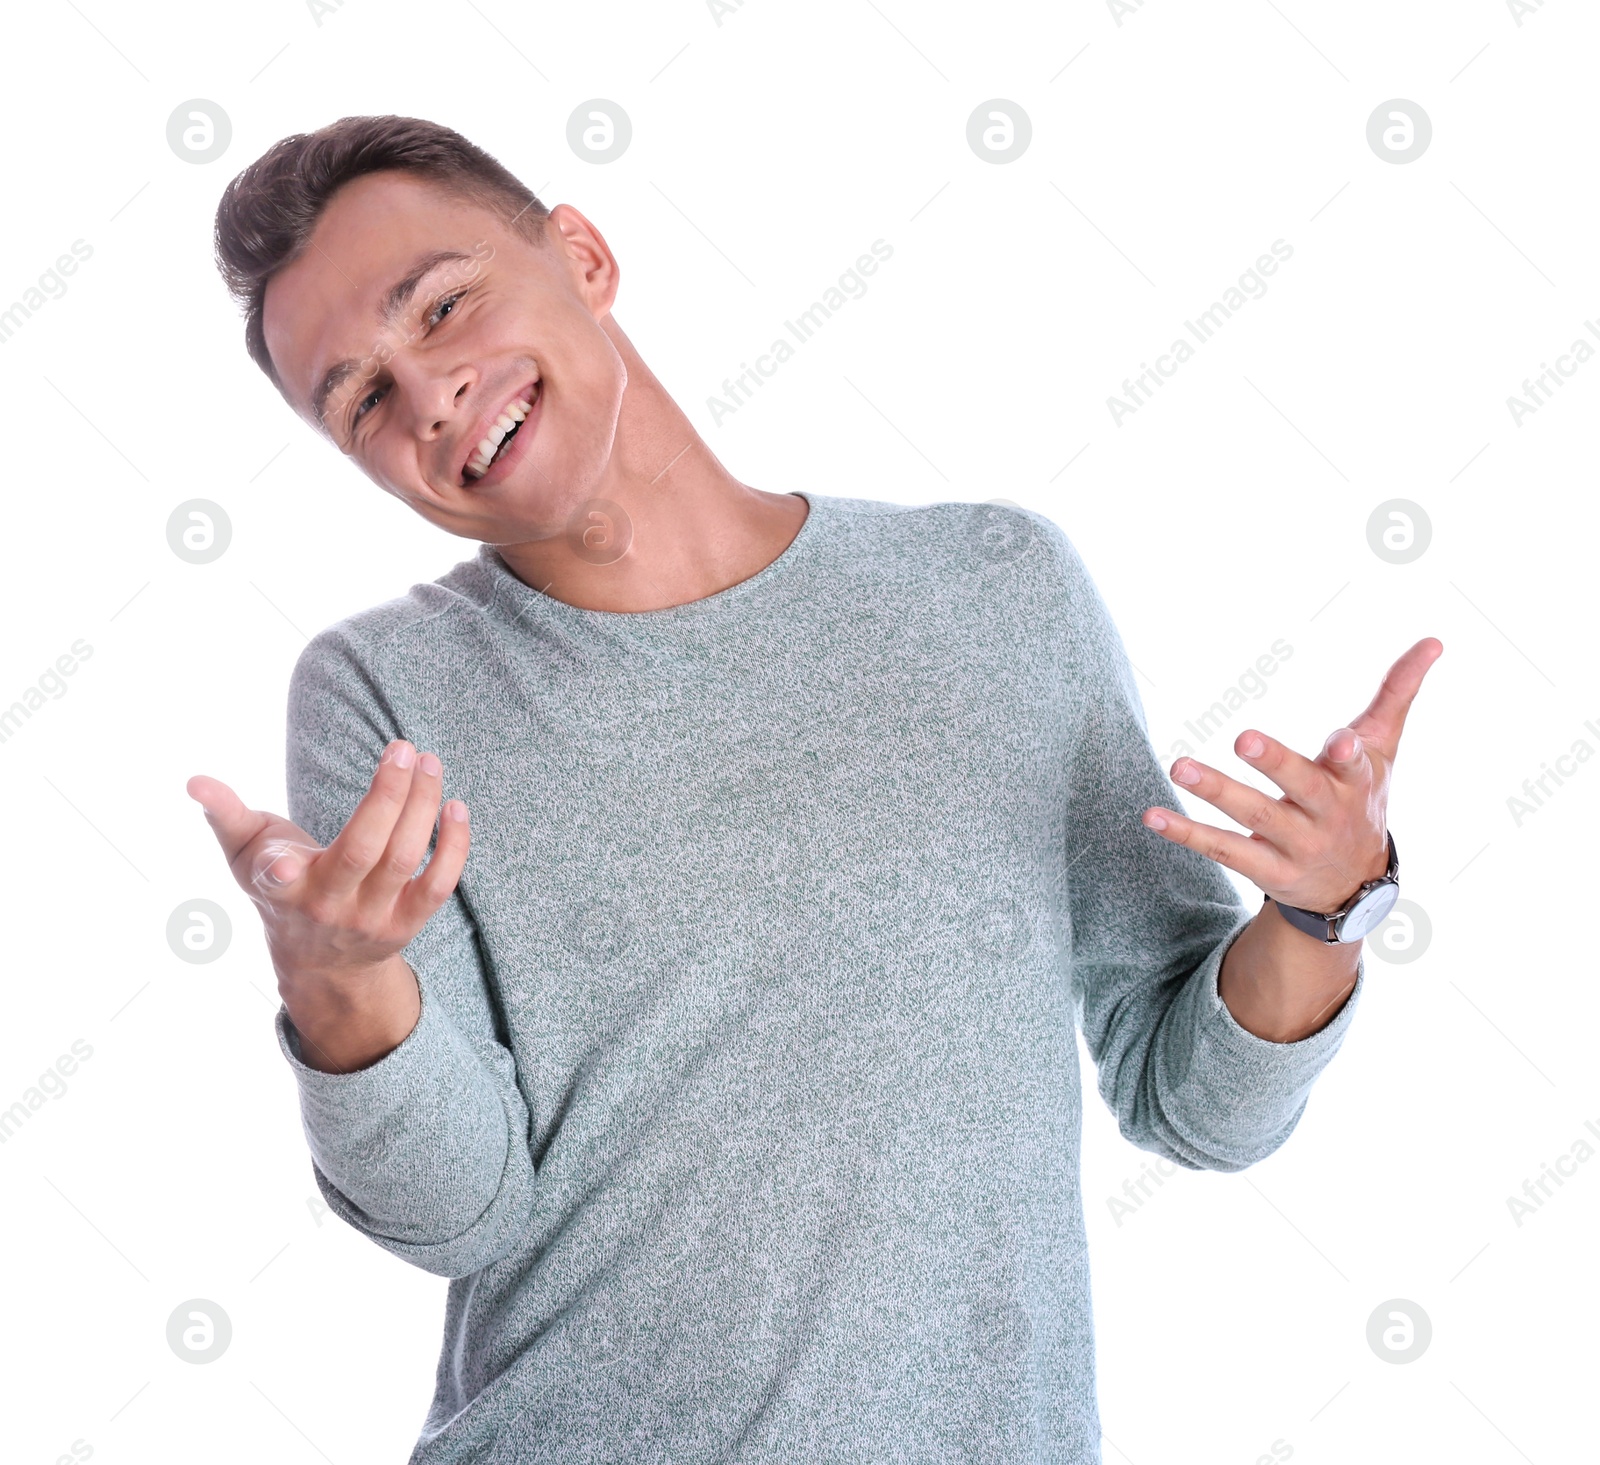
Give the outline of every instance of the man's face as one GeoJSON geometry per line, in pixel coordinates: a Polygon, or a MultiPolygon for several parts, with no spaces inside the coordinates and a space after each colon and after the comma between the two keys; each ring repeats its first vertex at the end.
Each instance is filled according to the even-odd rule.
{"type": "Polygon", "coordinates": [[[501,545],[552,537],[594,490],[610,461],[627,372],[606,326],[617,283],[616,263],[594,227],[569,205],[559,205],[544,224],[548,248],[535,247],[484,210],[459,203],[413,175],[388,170],[355,179],[330,199],[303,254],[270,280],[263,306],[264,337],[292,405],[382,487],[451,534],[501,545]],[[487,431],[508,405],[533,396],[534,408],[498,461],[480,480],[464,470],[487,431]],[[460,256],[435,262],[407,294],[390,303],[391,292],[436,251],[460,256]]]}

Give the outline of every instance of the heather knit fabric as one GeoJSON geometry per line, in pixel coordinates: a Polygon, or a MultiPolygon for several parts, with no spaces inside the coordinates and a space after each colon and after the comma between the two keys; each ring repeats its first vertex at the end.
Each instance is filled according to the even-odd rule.
{"type": "Polygon", "coordinates": [[[1283,1145],[1350,1024],[1365,980],[1321,1032],[1283,1045],[1248,1034],[1217,997],[1224,951],[1253,916],[1219,867],[1140,825],[1145,806],[1175,806],[1118,633],[1082,560],[1063,531],[1038,513],[996,504],[902,505],[806,492],[810,513],[790,547],[752,578],[698,602],[639,614],[577,609],[523,584],[488,545],[438,579],[322,631],[303,651],[289,688],[288,813],[323,844],[349,819],[387,741],[402,736],[443,759],[445,792],[470,806],[474,847],[458,890],[404,952],[422,987],[421,1019],[399,1047],[366,1069],[336,1076],[306,1068],[285,1009],[275,1031],[297,1079],[316,1181],[329,1206],[377,1245],[450,1282],[436,1386],[410,1465],[734,1465],[1101,1461],[1080,1167],[1081,1086],[1075,1026],[1096,1062],[1099,1091],[1131,1143],[1189,1167],[1238,1171],[1283,1145]]]}

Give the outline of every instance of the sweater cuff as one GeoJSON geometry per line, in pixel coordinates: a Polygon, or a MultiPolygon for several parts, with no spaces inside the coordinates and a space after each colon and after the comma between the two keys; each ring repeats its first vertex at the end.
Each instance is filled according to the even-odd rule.
{"type": "Polygon", "coordinates": [[[505,1116],[480,1059],[438,999],[419,982],[421,1012],[412,1030],[395,1048],[365,1068],[345,1073],[326,1073],[305,1064],[301,1040],[284,1004],[274,1017],[279,1046],[298,1081],[304,1127],[314,1160],[330,1177],[375,1180],[409,1147],[438,1152],[462,1131],[474,1135],[486,1151],[490,1135],[498,1135],[503,1149],[505,1116]]]}
{"type": "Polygon", "coordinates": [[[1229,947],[1255,917],[1243,911],[1232,929],[1211,949],[1180,992],[1167,1020],[1164,1047],[1163,1107],[1176,1151],[1191,1165],[1226,1170],[1245,1168],[1275,1151],[1295,1128],[1316,1080],[1337,1052],[1353,1019],[1364,984],[1364,953],[1358,959],[1356,984],[1339,1011],[1318,1031],[1298,1041],[1280,1043],[1252,1034],[1239,1024],[1217,991],[1221,967],[1229,947]]]}

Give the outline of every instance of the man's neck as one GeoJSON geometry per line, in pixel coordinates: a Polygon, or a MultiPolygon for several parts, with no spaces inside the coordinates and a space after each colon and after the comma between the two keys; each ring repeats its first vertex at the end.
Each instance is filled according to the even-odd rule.
{"type": "Polygon", "coordinates": [[[571,605],[594,610],[633,612],[660,609],[700,600],[748,579],[781,555],[798,532],[809,510],[805,500],[794,494],[768,492],[743,485],[726,470],[612,319],[605,323],[629,371],[609,463],[589,498],[617,508],[589,510],[561,534],[497,548],[514,573],[533,588],[571,605]]]}

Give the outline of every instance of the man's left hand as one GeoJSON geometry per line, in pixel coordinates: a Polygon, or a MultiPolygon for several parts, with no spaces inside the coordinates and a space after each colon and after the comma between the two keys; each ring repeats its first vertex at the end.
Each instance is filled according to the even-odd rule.
{"type": "Polygon", "coordinates": [[[1276,902],[1321,913],[1339,910],[1365,882],[1381,877],[1387,869],[1387,800],[1390,775],[1407,715],[1429,667],[1443,652],[1442,642],[1431,636],[1416,643],[1393,664],[1366,711],[1330,734],[1317,758],[1308,759],[1265,734],[1248,728],[1235,741],[1233,750],[1285,792],[1280,800],[1185,756],[1175,761],[1171,778],[1250,831],[1247,837],[1191,820],[1177,811],[1151,807],[1141,815],[1146,826],[1247,877],[1276,902]]]}

